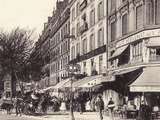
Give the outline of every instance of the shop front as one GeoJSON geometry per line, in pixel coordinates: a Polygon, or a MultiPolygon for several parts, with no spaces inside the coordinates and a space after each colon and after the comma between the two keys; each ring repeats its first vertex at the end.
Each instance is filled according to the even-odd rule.
{"type": "MultiPolygon", "coordinates": [[[[130,92],[136,93],[138,94],[139,92],[140,98],[139,96],[140,101],[144,101],[149,105],[152,110],[152,114],[155,115],[156,119],[159,115],[160,117],[160,76],[159,72],[160,70],[160,66],[153,66],[149,67],[150,66],[143,68],[143,72],[142,73],[130,86],[130,92]]],[[[134,97],[137,98],[137,97],[138,96],[134,97]]]]}

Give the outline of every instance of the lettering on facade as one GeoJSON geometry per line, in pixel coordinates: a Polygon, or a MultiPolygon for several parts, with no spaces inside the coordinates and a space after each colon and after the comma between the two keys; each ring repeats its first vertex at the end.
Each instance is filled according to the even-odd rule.
{"type": "Polygon", "coordinates": [[[146,30],[138,33],[127,38],[117,42],[116,47],[117,48],[123,45],[131,43],[137,40],[145,38],[154,37],[160,36],[160,29],[157,29],[153,30],[146,30]]]}

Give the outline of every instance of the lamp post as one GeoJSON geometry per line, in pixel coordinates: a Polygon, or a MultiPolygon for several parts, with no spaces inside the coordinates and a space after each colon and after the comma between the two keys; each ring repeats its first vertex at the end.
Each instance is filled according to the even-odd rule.
{"type": "MultiPolygon", "coordinates": [[[[70,87],[71,91],[70,104],[70,110],[71,120],[75,120],[73,110],[73,77],[76,75],[74,74],[80,70],[80,65],[78,64],[70,64],[67,66],[67,70],[71,75],[71,82],[70,87]]],[[[75,40],[76,39],[75,35],[64,35],[64,38],[73,39],[75,40]]]]}
{"type": "Polygon", "coordinates": [[[80,65],[78,64],[71,64],[67,66],[67,70],[70,74],[71,76],[69,77],[71,77],[70,81],[71,79],[70,84],[71,82],[70,87],[71,92],[70,101],[70,110],[71,120],[75,120],[74,114],[73,111],[73,96],[74,98],[73,89],[73,79],[75,75],[75,73],[79,71],[80,69],[80,65]]]}

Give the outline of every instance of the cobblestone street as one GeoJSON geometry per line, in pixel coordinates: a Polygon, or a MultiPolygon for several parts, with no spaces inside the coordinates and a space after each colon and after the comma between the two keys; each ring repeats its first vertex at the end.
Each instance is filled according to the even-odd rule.
{"type": "MultiPolygon", "coordinates": [[[[0,116],[0,120],[70,120],[70,116],[68,115],[48,115],[40,116],[36,116],[22,115],[21,117],[19,116],[14,115],[16,114],[8,115],[6,113],[2,113],[1,111],[0,116]]],[[[75,118],[75,120],[99,120],[99,117],[97,113],[93,112],[89,112],[82,114],[76,112],[75,114],[74,112],[75,118]]],[[[135,120],[133,119],[122,119],[118,117],[117,117],[113,119],[116,120],[135,120]]],[[[104,120],[111,120],[108,116],[104,116],[104,120]]]]}

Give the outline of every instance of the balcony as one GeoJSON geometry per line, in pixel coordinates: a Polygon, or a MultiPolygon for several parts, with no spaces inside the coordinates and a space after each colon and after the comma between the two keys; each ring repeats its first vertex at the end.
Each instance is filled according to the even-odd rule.
{"type": "Polygon", "coordinates": [[[85,20],[84,24],[80,27],[80,33],[81,35],[88,30],[88,24],[85,20]]]}
{"type": "Polygon", "coordinates": [[[83,55],[78,55],[76,59],[71,60],[70,63],[75,63],[80,62],[84,60],[89,59],[93,57],[103,53],[106,52],[106,45],[104,45],[100,47],[87,53],[83,55]]]}

